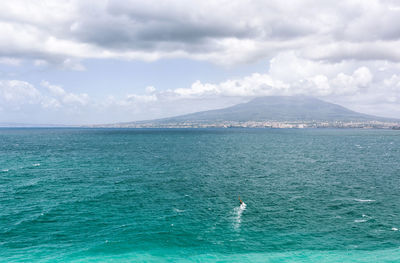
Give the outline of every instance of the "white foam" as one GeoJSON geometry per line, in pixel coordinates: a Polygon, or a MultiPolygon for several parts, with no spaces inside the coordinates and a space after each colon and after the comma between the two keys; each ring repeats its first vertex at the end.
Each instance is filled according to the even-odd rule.
{"type": "Polygon", "coordinates": [[[0,171],[4,172],[8,172],[10,170],[8,169],[3,169],[0,171]]]}
{"type": "Polygon", "coordinates": [[[358,219],[353,221],[356,223],[360,223],[365,222],[368,220],[362,219],[358,219]]]}
{"type": "Polygon", "coordinates": [[[40,166],[40,163],[36,163],[32,165],[34,166],[37,167],[35,166],[40,166]]]}
{"type": "Polygon", "coordinates": [[[29,180],[25,182],[26,183],[21,186],[25,187],[28,187],[36,185],[39,181],[39,179],[31,179],[33,180],[29,180]]]}
{"type": "Polygon", "coordinates": [[[354,199],[355,201],[360,202],[374,202],[377,200],[367,199],[354,199]]]}
{"type": "Polygon", "coordinates": [[[185,211],[186,210],[182,210],[175,208],[173,210],[178,213],[181,213],[185,211]]]}
{"type": "Polygon", "coordinates": [[[238,229],[240,227],[241,221],[241,217],[243,212],[246,208],[247,205],[243,202],[242,202],[240,206],[234,208],[234,223],[233,225],[235,229],[238,229]]]}
{"type": "Polygon", "coordinates": [[[394,231],[398,231],[398,228],[393,227],[391,230],[394,231]]]}

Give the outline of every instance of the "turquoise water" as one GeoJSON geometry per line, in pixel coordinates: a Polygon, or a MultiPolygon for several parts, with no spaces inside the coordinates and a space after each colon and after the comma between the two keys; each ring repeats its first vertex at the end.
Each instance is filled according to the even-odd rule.
{"type": "Polygon", "coordinates": [[[132,129],[0,129],[0,261],[9,262],[39,261],[44,262],[216,262],[400,262],[400,160],[400,132],[387,130],[271,129],[148,130],[132,129]],[[239,208],[238,194],[247,205],[245,209],[239,208]]]}

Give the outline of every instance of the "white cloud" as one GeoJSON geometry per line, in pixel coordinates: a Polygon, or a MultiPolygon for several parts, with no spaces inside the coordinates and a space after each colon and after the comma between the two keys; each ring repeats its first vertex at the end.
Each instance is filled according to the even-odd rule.
{"type": "Polygon", "coordinates": [[[145,90],[146,92],[146,93],[150,94],[155,92],[156,90],[157,89],[153,86],[147,86],[145,90]]]}
{"type": "Polygon", "coordinates": [[[275,95],[292,95],[307,94],[315,96],[325,97],[333,95],[351,95],[367,88],[372,82],[373,76],[369,68],[362,66],[357,68],[356,65],[336,65],[324,64],[320,62],[298,58],[292,54],[287,54],[272,59],[270,68],[267,73],[255,73],[243,78],[233,79],[216,84],[212,83],[204,83],[197,81],[189,88],[181,88],[169,91],[177,96],[184,98],[196,98],[219,97],[231,96],[236,97],[251,97],[275,95]],[[346,74],[349,70],[351,74],[346,74]],[[342,73],[344,69],[346,73],[342,73]],[[290,59],[285,58],[290,57],[290,59]]]}
{"type": "Polygon", "coordinates": [[[153,102],[157,101],[157,96],[155,95],[145,95],[129,94],[126,98],[126,103],[128,104],[134,102],[132,103],[139,102],[153,102]]]}
{"type": "Polygon", "coordinates": [[[46,81],[42,81],[40,85],[47,89],[47,92],[36,88],[32,84],[25,81],[15,80],[0,80],[0,103],[3,109],[9,111],[14,111],[29,112],[29,109],[35,108],[39,110],[43,108],[58,110],[62,108],[70,110],[79,107],[83,107],[88,105],[90,100],[88,94],[82,93],[83,94],[78,94],[67,92],[61,87],[56,85],[53,85],[46,81]]]}
{"type": "Polygon", "coordinates": [[[79,104],[84,106],[88,104],[89,100],[89,96],[85,93],[77,94],[66,92],[62,87],[57,85],[53,85],[46,81],[42,81],[41,84],[42,86],[47,88],[51,94],[58,98],[61,102],[67,105],[70,104],[79,104]]]}
{"type": "Polygon", "coordinates": [[[21,60],[20,59],[12,58],[3,57],[2,59],[0,56],[0,64],[2,64],[12,66],[19,66],[21,64],[21,60]]]}
{"type": "Polygon", "coordinates": [[[0,121],[15,122],[38,123],[58,123],[62,124],[91,123],[93,113],[96,109],[96,102],[90,99],[88,94],[82,93],[78,94],[65,91],[62,87],[51,84],[46,81],[42,81],[40,86],[36,87],[32,84],[25,81],[17,80],[0,80],[0,121]],[[76,116],[79,116],[79,121],[76,120],[76,116]]]}
{"type": "Polygon", "coordinates": [[[34,104],[39,102],[41,95],[39,91],[35,87],[29,83],[24,81],[14,80],[0,80],[0,101],[3,108],[7,107],[8,109],[17,108],[22,104],[34,104]]]}
{"type": "Polygon", "coordinates": [[[78,71],[84,71],[86,70],[85,66],[81,64],[79,60],[73,59],[67,58],[69,59],[65,59],[62,64],[62,68],[67,69],[78,71]]]}
{"type": "Polygon", "coordinates": [[[46,81],[42,81],[41,84],[43,86],[47,88],[50,92],[52,94],[56,96],[65,96],[66,93],[64,89],[59,86],[55,85],[51,85],[50,83],[46,81]]]}

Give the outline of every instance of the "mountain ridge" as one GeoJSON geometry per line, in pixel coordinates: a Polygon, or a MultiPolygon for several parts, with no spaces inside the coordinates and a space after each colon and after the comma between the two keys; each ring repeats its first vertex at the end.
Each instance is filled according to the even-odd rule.
{"type": "Polygon", "coordinates": [[[305,96],[268,96],[266,97],[260,97],[253,99],[248,102],[239,104],[225,108],[205,111],[165,118],[143,121],[121,123],[121,124],[148,123],[162,124],[169,123],[192,122],[204,123],[209,122],[244,122],[253,121],[257,122],[268,121],[288,122],[299,121],[303,121],[310,122],[314,121],[345,122],[359,121],[364,122],[372,121],[391,122],[399,122],[399,119],[380,117],[356,112],[339,105],[321,100],[313,97],[305,96]]]}

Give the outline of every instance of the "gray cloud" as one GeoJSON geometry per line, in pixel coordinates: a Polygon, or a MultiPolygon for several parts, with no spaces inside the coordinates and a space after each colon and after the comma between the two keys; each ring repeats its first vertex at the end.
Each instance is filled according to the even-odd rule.
{"type": "Polygon", "coordinates": [[[0,2],[0,56],[10,58],[23,58],[42,59],[54,64],[61,63],[67,59],[104,58],[115,58],[153,60],[165,57],[181,57],[206,60],[224,64],[232,64],[252,61],[265,57],[275,56],[277,52],[295,50],[305,57],[334,61],[347,60],[386,60],[399,61],[400,57],[396,48],[399,40],[400,4],[395,1],[374,0],[368,1],[349,0],[345,1],[320,1],[314,0],[292,1],[226,1],[222,0],[193,2],[178,0],[173,1],[101,0],[85,1],[71,0],[30,2],[21,0],[0,2]],[[325,52],[309,52],[315,49],[319,49],[325,52]]]}

